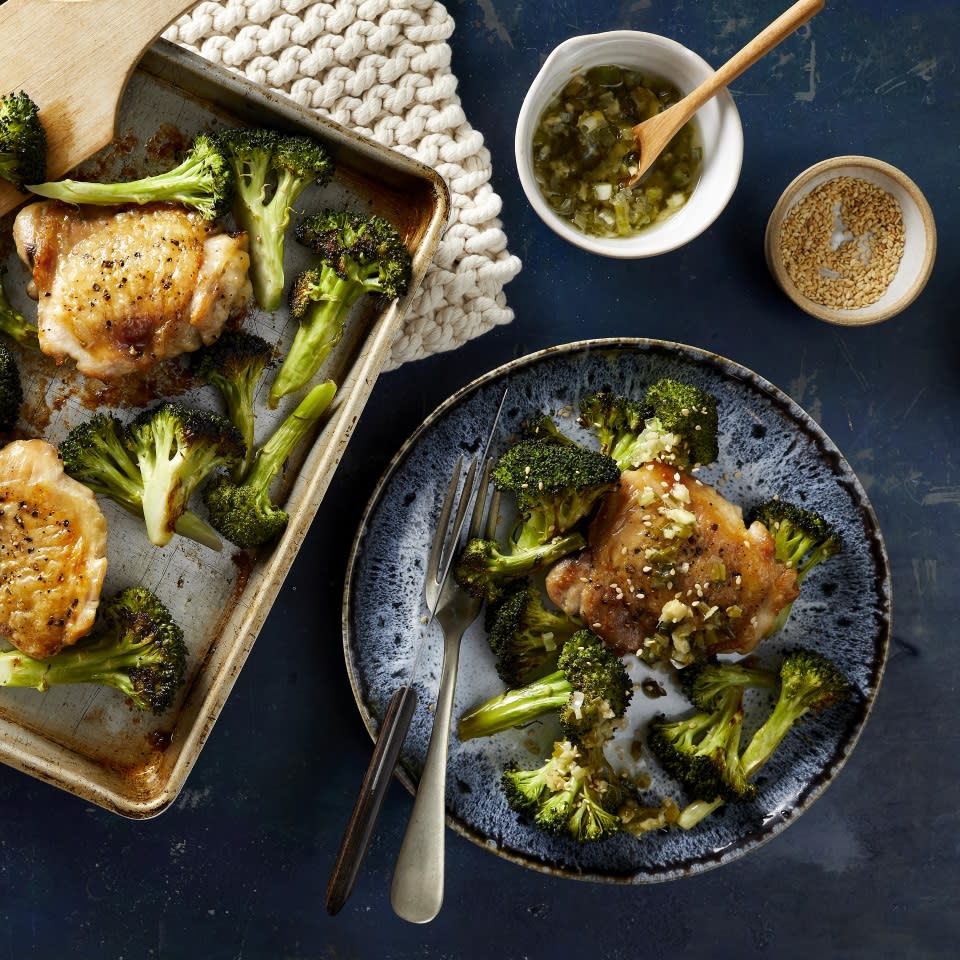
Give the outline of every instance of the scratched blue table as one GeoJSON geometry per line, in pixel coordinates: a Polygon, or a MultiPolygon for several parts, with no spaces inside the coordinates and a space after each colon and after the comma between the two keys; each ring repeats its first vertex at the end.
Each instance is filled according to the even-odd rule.
{"type": "Polygon", "coordinates": [[[924,0],[836,2],[732,87],[745,129],[746,149],[740,186],[726,211],[708,232],[676,253],[636,263],[599,260],[565,245],[540,223],[523,197],[513,163],[513,125],[526,86],[553,45],[574,34],[621,27],[672,35],[717,65],[785,7],[779,0],[507,3],[502,0],[454,0],[453,64],[467,116],[486,135],[510,247],[527,265],[506,290],[517,320],[457,350],[383,376],[274,610],[179,801],[155,822],[128,822],[6,768],[0,769],[0,804],[7,825],[0,836],[0,957],[385,959],[593,957],[605,960],[750,957],[955,958],[960,940],[960,750],[957,736],[960,654],[956,634],[956,585],[960,571],[960,429],[960,339],[953,268],[960,254],[958,180],[960,15],[953,4],[924,0]],[[867,489],[885,534],[893,572],[895,625],[887,671],[872,718],[849,762],[821,799],[784,833],[745,858],[695,878],[643,887],[578,883],[522,869],[450,832],[445,909],[432,924],[419,928],[394,917],[388,886],[412,799],[395,782],[356,891],[338,917],[326,916],[323,890],[372,745],[353,702],[341,654],[340,617],[343,572],[352,538],[374,484],[402,441],[444,397],[495,365],[540,348],[583,338],[620,335],[671,339],[713,350],[755,370],[804,405],[842,449],[867,489]],[[803,316],[772,284],[763,262],[762,237],[767,217],[785,183],[815,160],[846,153],[870,154],[903,168],[928,195],[941,233],[937,265],[924,295],[902,315],[877,327],[843,330],[803,316]]]}

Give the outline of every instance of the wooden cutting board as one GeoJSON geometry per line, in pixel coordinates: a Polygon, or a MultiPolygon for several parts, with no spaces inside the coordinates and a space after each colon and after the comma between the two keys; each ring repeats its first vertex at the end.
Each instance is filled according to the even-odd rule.
{"type": "MultiPolygon", "coordinates": [[[[48,137],[47,180],[57,179],[114,139],[117,111],[128,80],[144,51],[172,21],[195,4],[198,0],[5,0],[0,7],[0,95],[23,90],[36,102],[48,137]]],[[[0,180],[0,215],[9,212],[29,197],[0,180]]]]}

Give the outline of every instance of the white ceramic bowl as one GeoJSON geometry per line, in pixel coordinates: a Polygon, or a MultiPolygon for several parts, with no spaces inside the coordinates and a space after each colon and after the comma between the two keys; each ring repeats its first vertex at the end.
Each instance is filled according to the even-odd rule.
{"type": "Polygon", "coordinates": [[[574,74],[595,66],[610,64],[651,73],[671,82],[684,96],[714,72],[702,58],[674,40],[653,34],[635,31],[614,31],[571,38],[554,49],[533,81],[522,104],[516,128],[515,151],[520,181],[531,204],[543,221],[560,236],[584,250],[615,258],[636,259],[664,253],[687,243],[708,228],[724,209],[738,182],[743,157],[743,133],[737,109],[730,94],[724,89],[695,114],[703,150],[703,166],[700,179],[687,202],[676,214],[626,238],[603,238],[586,235],[551,209],[541,193],[533,173],[532,148],[533,132],[546,105],[574,74]]]}
{"type": "Polygon", "coordinates": [[[841,156],[819,162],[801,173],[787,186],[771,214],[765,233],[765,253],[768,266],[774,278],[791,300],[807,313],[822,320],[844,326],[865,326],[883,321],[899,313],[912,303],[924,288],[933,268],[937,244],[936,227],[930,206],[917,185],[900,170],[883,161],[864,156],[841,156]],[[783,262],[778,242],[783,221],[795,205],[818,186],[837,177],[848,177],[865,180],[883,189],[897,200],[903,218],[904,250],[895,275],[883,295],[874,303],[854,309],[838,309],[820,304],[804,295],[792,280],[783,262]]]}

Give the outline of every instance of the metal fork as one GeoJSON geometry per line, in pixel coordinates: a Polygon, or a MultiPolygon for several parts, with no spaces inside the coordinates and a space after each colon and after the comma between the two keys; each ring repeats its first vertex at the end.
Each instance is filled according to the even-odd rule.
{"type": "MultiPolygon", "coordinates": [[[[453,703],[461,641],[464,633],[480,613],[481,601],[462,590],[446,573],[458,548],[456,540],[445,535],[462,464],[462,458],[457,463],[428,563],[425,598],[444,634],[441,675],[430,741],[410,820],[401,847],[392,881],[391,903],[398,916],[411,922],[427,923],[437,915],[442,904],[444,887],[446,772],[453,703]]],[[[490,493],[490,461],[484,464],[477,485],[478,462],[472,461],[464,482],[452,531],[460,531],[476,485],[475,497],[467,538],[495,535],[499,495],[490,493]]]]}

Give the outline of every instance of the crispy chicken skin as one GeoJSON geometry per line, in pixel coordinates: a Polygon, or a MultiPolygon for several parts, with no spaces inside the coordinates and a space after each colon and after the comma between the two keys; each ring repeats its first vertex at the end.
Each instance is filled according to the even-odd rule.
{"type": "MultiPolygon", "coordinates": [[[[557,564],[546,578],[549,597],[569,614],[578,615],[617,652],[642,652],[647,639],[684,624],[689,629],[711,628],[708,647],[699,653],[750,652],[773,628],[778,612],[798,596],[795,571],[775,562],[773,538],[760,522],[745,528],[740,508],[690,475],[658,462],[624,473],[617,489],[606,497],[589,530],[587,549],[557,564]]],[[[681,641],[685,630],[676,631],[681,641]]]]}
{"type": "Polygon", "coordinates": [[[18,254],[32,272],[34,293],[38,299],[38,325],[41,350],[59,361],[72,357],[81,373],[106,381],[153,367],[157,362],[195,350],[217,339],[228,317],[240,312],[251,296],[246,234],[231,235],[219,232],[197,214],[171,204],[152,204],[131,208],[78,206],[44,200],[21,209],[14,222],[14,237],[18,254]]]}
{"type": "Polygon", "coordinates": [[[90,489],[65,474],[57,450],[44,440],[13,441],[0,450],[0,635],[30,657],[47,658],[88,633],[93,625],[106,569],[107,523],[90,489]]]}

